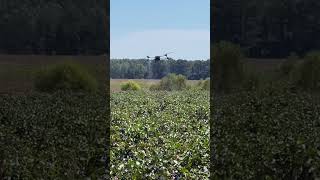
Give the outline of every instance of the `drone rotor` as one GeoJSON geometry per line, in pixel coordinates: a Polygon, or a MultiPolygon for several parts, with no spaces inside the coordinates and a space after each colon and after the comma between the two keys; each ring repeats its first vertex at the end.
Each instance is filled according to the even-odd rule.
{"type": "MultiPolygon", "coordinates": [[[[170,54],[174,52],[171,52],[167,53],[161,56],[155,56],[151,58],[154,58],[155,61],[157,61],[161,60],[161,57],[165,57],[166,60],[172,60],[172,58],[168,57],[168,54],[170,54]]],[[[149,59],[152,57],[148,56],[146,57],[149,59]]]]}

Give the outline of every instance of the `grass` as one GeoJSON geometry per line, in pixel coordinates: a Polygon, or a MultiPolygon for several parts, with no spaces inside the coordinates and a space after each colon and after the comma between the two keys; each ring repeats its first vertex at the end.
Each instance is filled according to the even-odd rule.
{"type": "Polygon", "coordinates": [[[55,56],[33,55],[0,55],[0,93],[13,93],[29,92],[33,91],[33,83],[34,73],[42,67],[52,64],[59,63],[65,61],[73,61],[81,64],[88,68],[89,71],[97,78],[101,85],[105,86],[106,78],[106,64],[107,60],[105,56],[55,56]]]}
{"type": "MultiPolygon", "coordinates": [[[[111,92],[120,92],[121,90],[121,83],[125,82],[129,82],[127,81],[131,80],[139,84],[142,88],[143,89],[149,89],[151,85],[156,84],[160,82],[160,80],[156,79],[110,79],[110,88],[111,92]]],[[[199,81],[200,80],[187,80],[187,84],[192,86],[196,85],[199,81]]]]}
{"type": "Polygon", "coordinates": [[[246,58],[244,62],[250,67],[251,67],[260,71],[265,71],[269,72],[272,71],[282,63],[285,59],[268,59],[250,58],[246,58]]]}
{"type": "Polygon", "coordinates": [[[121,84],[129,81],[130,80],[131,80],[139,84],[143,89],[147,89],[153,84],[155,84],[159,82],[159,80],[149,79],[110,79],[110,88],[111,92],[117,92],[121,91],[121,84]]]}

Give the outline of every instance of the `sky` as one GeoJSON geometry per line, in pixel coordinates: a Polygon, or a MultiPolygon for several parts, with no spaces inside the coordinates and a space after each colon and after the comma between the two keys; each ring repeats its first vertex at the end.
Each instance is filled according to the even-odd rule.
{"type": "Polygon", "coordinates": [[[161,55],[170,52],[175,52],[169,55],[175,59],[198,60],[205,60],[209,59],[210,50],[210,0],[111,0],[110,9],[110,31],[111,59],[132,58],[130,59],[146,58],[146,56],[152,56],[161,55]]]}

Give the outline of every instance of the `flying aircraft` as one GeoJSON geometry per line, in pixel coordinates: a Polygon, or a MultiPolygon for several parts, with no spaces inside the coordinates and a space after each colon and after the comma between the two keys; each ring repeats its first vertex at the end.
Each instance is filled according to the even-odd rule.
{"type": "Polygon", "coordinates": [[[155,58],[153,59],[156,63],[157,62],[161,60],[169,60],[173,58],[168,57],[168,54],[170,54],[174,52],[170,52],[168,53],[167,53],[161,56],[156,56],[150,57],[152,56],[147,56],[147,57],[150,61],[150,58],[155,58]]]}

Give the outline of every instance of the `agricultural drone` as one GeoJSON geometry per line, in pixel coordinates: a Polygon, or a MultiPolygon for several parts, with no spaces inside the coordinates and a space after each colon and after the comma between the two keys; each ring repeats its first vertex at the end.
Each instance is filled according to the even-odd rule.
{"type": "Polygon", "coordinates": [[[168,54],[170,54],[174,52],[170,52],[168,53],[167,53],[161,56],[155,56],[153,57],[147,56],[148,60],[150,60],[150,58],[155,58],[153,59],[156,63],[157,62],[161,60],[172,60],[172,58],[168,57],[168,54]]]}

